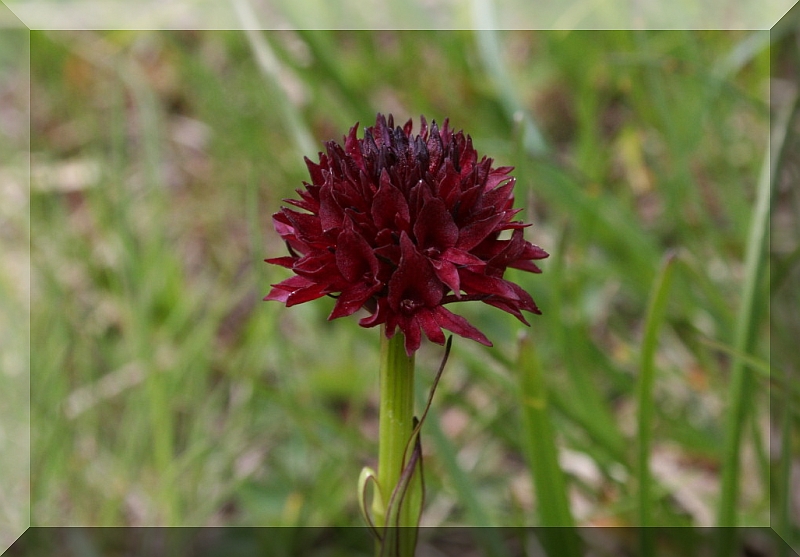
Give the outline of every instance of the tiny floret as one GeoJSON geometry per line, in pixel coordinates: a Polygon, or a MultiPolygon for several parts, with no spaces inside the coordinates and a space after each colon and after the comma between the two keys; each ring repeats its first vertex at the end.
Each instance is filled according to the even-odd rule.
{"type": "Polygon", "coordinates": [[[389,339],[400,329],[404,335],[406,352],[410,355],[420,347],[422,333],[434,343],[445,343],[444,329],[491,347],[491,342],[464,318],[444,307],[454,302],[479,301],[504,310],[528,325],[522,311],[541,313],[529,294],[518,285],[503,278],[508,267],[540,274],[534,261],[548,257],[545,250],[523,239],[525,223],[513,219],[521,209],[514,209],[512,167],[492,167],[493,159],[478,156],[468,135],[450,130],[446,119],[440,130],[435,121],[429,126],[422,116],[420,134],[413,134],[411,119],[401,128],[379,113],[375,126],[366,128],[361,139],[357,137],[358,124],[352,127],[343,144],[329,141],[317,164],[305,158],[311,180],[298,190],[299,198],[283,200],[300,210],[284,207],[272,216],[276,230],[286,243],[290,255],[265,260],[292,270],[293,276],[273,286],[265,300],[279,301],[291,306],[329,295],[337,298],[329,319],[350,315],[363,308],[370,314],[358,321],[362,327],[384,324],[389,339]],[[507,239],[499,238],[508,229],[507,239]]]}

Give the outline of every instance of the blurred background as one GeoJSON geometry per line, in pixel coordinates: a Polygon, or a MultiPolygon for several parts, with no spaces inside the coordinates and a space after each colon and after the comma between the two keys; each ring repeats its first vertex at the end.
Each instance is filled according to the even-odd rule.
{"type": "MultiPolygon", "coordinates": [[[[355,122],[370,126],[378,111],[419,125],[419,114],[470,133],[478,152],[515,168],[516,196],[529,240],[552,253],[539,276],[510,272],[543,309],[529,330],[508,315],[482,304],[457,307],[496,344],[490,349],[457,337],[422,436],[427,490],[423,525],[552,525],[536,463],[558,457],[571,521],[580,525],[641,525],[638,424],[644,411],[653,415],[647,439],[651,475],[649,523],[661,526],[707,526],[725,523],[717,506],[733,484],[736,521],[796,533],[798,466],[797,420],[798,252],[798,35],[791,21],[771,31],[452,32],[242,31],[31,31],[30,39],[31,459],[31,524],[36,525],[203,525],[360,526],[356,489],[357,473],[376,459],[378,330],[359,328],[355,318],[327,322],[333,299],[288,308],[260,300],[288,271],[262,262],[285,253],[270,217],[306,178],[303,155],[314,159],[324,140],[341,138],[355,122]],[[549,403],[543,416],[522,412],[528,367],[539,369],[549,403]],[[536,418],[550,424],[555,446],[530,437],[536,418]],[[665,254],[674,254],[670,285],[657,290],[665,254]],[[759,200],[772,200],[771,231],[759,225],[759,200]],[[641,396],[642,368],[652,366],[653,395],[641,396]],[[738,459],[726,455],[730,437],[741,438],[738,459]],[[654,292],[664,300],[663,311],[647,311],[654,292]],[[521,329],[530,343],[520,358],[521,329]],[[658,336],[645,341],[648,326],[658,328],[658,336]]],[[[442,355],[441,347],[427,343],[417,357],[420,410],[442,355]]],[[[24,137],[25,91],[0,81],[5,118],[15,118],[24,137]]],[[[18,247],[27,242],[26,221],[3,214],[4,240],[18,247]]],[[[3,251],[1,267],[14,268],[13,250],[3,251]]]]}

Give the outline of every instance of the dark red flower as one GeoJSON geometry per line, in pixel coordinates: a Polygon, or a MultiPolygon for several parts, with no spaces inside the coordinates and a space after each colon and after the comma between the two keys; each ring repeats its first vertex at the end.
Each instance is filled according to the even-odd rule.
{"type": "Polygon", "coordinates": [[[326,153],[319,153],[319,164],[305,159],[312,181],[297,191],[301,199],[284,200],[303,212],[284,207],[273,216],[275,228],[287,245],[290,255],[265,261],[292,269],[295,275],[275,285],[264,300],[276,300],[291,306],[331,294],[337,300],[329,319],[350,315],[363,307],[372,314],[359,321],[364,328],[384,324],[390,339],[398,328],[405,334],[405,350],[410,356],[420,345],[422,331],[432,341],[441,344],[446,340],[442,328],[490,346],[490,341],[464,318],[450,312],[444,305],[457,301],[478,300],[504,310],[528,325],[521,311],[541,313],[528,292],[502,277],[508,267],[538,273],[542,271],[532,262],[549,256],[544,250],[523,239],[523,229],[529,225],[512,219],[521,210],[513,208],[514,177],[509,176],[512,167],[492,167],[493,160],[485,157],[479,160],[470,137],[450,130],[446,119],[441,129],[422,118],[420,134],[412,135],[412,121],[394,128],[393,118],[378,115],[375,126],[364,129],[364,139],[357,139],[357,123],[344,139],[344,146],[332,141],[326,143],[326,153]],[[500,239],[501,232],[511,230],[510,239],[500,239]]]}

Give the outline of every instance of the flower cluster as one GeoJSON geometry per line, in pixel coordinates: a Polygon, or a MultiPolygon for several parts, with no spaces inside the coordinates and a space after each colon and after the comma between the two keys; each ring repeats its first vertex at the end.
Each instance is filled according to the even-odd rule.
{"type": "Polygon", "coordinates": [[[264,300],[277,300],[290,306],[328,295],[337,298],[329,319],[350,315],[364,307],[370,314],[359,321],[364,328],[383,324],[390,339],[398,328],[405,334],[405,350],[410,356],[421,344],[421,330],[431,341],[442,344],[446,340],[442,328],[490,346],[490,341],[464,318],[449,311],[444,305],[459,301],[478,300],[501,309],[528,324],[521,311],[541,313],[528,293],[502,276],[509,267],[537,273],[542,271],[532,262],[549,256],[543,249],[523,239],[523,228],[530,225],[512,219],[522,209],[513,209],[514,178],[509,176],[512,167],[492,167],[493,160],[485,157],[479,160],[470,136],[450,130],[446,119],[441,129],[421,118],[421,133],[413,136],[411,119],[403,127],[395,127],[392,118],[378,115],[375,126],[364,129],[364,139],[357,139],[357,123],[340,144],[329,141],[317,164],[305,158],[311,181],[297,191],[301,199],[285,199],[303,212],[284,207],[273,216],[275,228],[287,245],[290,255],[265,261],[291,269],[295,275],[275,285],[264,300]],[[501,233],[508,230],[509,239],[500,239],[501,233]]]}

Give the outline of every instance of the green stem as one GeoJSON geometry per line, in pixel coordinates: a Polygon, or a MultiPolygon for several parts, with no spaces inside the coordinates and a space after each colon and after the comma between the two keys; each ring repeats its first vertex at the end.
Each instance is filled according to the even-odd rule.
{"type": "MultiPolygon", "coordinates": [[[[404,347],[404,336],[399,331],[390,339],[386,339],[385,328],[381,327],[380,399],[379,406],[379,447],[378,480],[382,501],[377,495],[373,504],[374,518],[377,528],[385,526],[385,514],[393,491],[399,480],[404,466],[404,454],[413,429],[414,371],[414,357],[406,355],[404,347]]],[[[400,513],[399,526],[413,527],[411,516],[406,513],[400,513]]]]}

